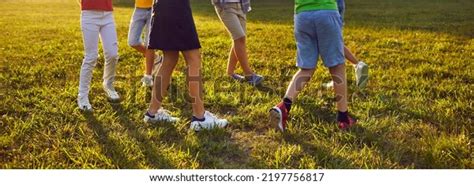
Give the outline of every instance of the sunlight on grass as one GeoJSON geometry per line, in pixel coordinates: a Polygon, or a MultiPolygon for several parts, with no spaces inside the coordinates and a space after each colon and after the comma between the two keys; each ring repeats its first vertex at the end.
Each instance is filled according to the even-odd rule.
{"type": "MultiPolygon", "coordinates": [[[[320,84],[331,79],[326,69],[320,65],[314,77],[294,105],[288,132],[283,134],[269,128],[267,121],[267,110],[280,100],[292,75],[296,70],[292,17],[292,1],[263,0],[254,3],[254,11],[249,15],[248,32],[248,48],[253,68],[267,78],[264,87],[258,88],[232,82],[225,77],[226,58],[231,41],[207,0],[192,0],[195,19],[201,42],[206,93],[206,108],[229,119],[231,123],[228,128],[196,133],[188,130],[191,107],[188,102],[185,84],[184,63],[180,62],[174,74],[169,97],[164,106],[183,119],[174,125],[159,124],[144,124],[141,119],[148,103],[150,90],[139,86],[144,64],[141,56],[126,44],[128,26],[133,9],[121,4],[114,9],[118,32],[120,60],[116,85],[124,100],[119,104],[108,103],[102,91],[100,82],[103,60],[97,65],[91,90],[91,102],[96,110],[91,114],[80,113],[75,104],[80,66],[82,61],[82,41],[79,23],[80,7],[73,1],[0,1],[0,26],[2,31],[0,51],[1,72],[0,111],[0,168],[473,168],[472,154],[473,92],[474,87],[473,64],[474,42],[472,38],[473,21],[466,21],[466,4],[473,6],[471,1],[459,1],[459,5],[448,1],[436,1],[449,12],[459,10],[444,17],[431,13],[441,10],[436,8],[419,10],[432,14],[420,15],[410,20],[412,9],[396,9],[407,2],[395,0],[379,5],[369,0],[359,0],[349,3],[344,37],[347,45],[357,53],[358,57],[369,63],[371,75],[368,89],[356,92],[352,67],[347,67],[352,113],[358,117],[360,124],[348,132],[340,132],[334,123],[335,117],[332,91],[322,89],[320,84]],[[374,6],[384,7],[387,11],[371,10],[374,6]]],[[[422,8],[427,1],[411,2],[422,8]]]]}

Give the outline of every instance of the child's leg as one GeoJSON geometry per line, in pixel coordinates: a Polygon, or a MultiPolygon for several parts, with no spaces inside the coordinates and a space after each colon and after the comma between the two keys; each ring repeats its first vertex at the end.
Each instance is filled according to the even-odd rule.
{"type": "Polygon", "coordinates": [[[351,51],[345,46],[344,47],[344,54],[346,59],[350,61],[353,65],[357,65],[357,64],[359,61],[351,51]]]}
{"type": "Polygon", "coordinates": [[[193,116],[200,119],[204,117],[204,113],[205,111],[203,103],[203,94],[202,96],[203,86],[201,76],[201,58],[199,49],[195,49],[182,52],[187,63],[187,77],[189,92],[189,94],[192,100],[193,116]]]}
{"type": "MultiPolygon", "coordinates": [[[[248,56],[246,46],[246,38],[245,36],[238,39],[234,40],[232,48],[235,56],[238,60],[246,76],[249,76],[254,74],[253,70],[250,68],[248,60],[248,56]]],[[[230,61],[232,61],[229,58],[229,65],[231,65],[230,61]]],[[[230,57],[231,59],[232,57],[232,52],[230,57]]],[[[234,65],[234,70],[235,68],[235,66],[236,62],[234,65]]]]}
{"type": "Polygon", "coordinates": [[[115,80],[116,66],[118,62],[118,45],[116,29],[112,14],[109,14],[111,15],[107,17],[109,23],[103,26],[100,30],[100,34],[103,46],[105,59],[103,79],[104,81],[103,86],[109,88],[113,88],[113,83],[115,80]]]}
{"type": "Polygon", "coordinates": [[[151,75],[154,61],[155,57],[155,53],[151,50],[147,50],[146,46],[142,43],[141,36],[144,31],[145,33],[145,38],[144,40],[145,44],[148,44],[149,33],[150,33],[151,10],[135,8],[129,28],[128,39],[128,45],[144,55],[145,59],[145,75],[151,75]]]}
{"type": "MultiPolygon", "coordinates": [[[[356,65],[358,62],[358,60],[352,52],[345,46],[344,47],[344,52],[345,58],[351,62],[352,64],[356,65]]],[[[343,0],[337,0],[338,10],[341,17],[341,21],[344,22],[345,6],[345,1],[343,0]]]]}
{"type": "Polygon", "coordinates": [[[293,78],[289,85],[285,95],[285,98],[287,98],[293,101],[297,96],[300,91],[303,90],[304,87],[311,78],[314,73],[315,69],[300,69],[293,77],[293,78]]]}
{"type": "Polygon", "coordinates": [[[146,58],[145,65],[146,69],[145,70],[145,74],[147,75],[151,75],[152,73],[155,57],[155,53],[154,50],[146,49],[145,54],[145,60],[146,58]]]}
{"type": "Polygon", "coordinates": [[[128,45],[135,49],[139,52],[145,55],[146,49],[141,40],[141,36],[145,26],[146,26],[147,20],[144,16],[146,12],[145,10],[137,8],[136,7],[133,13],[132,18],[132,19],[130,23],[128,35],[128,45]]]}
{"type": "Polygon", "coordinates": [[[238,59],[234,51],[235,50],[233,46],[232,46],[229,53],[229,56],[227,68],[227,74],[229,75],[233,75],[235,71],[238,61],[238,59]]]}
{"type": "Polygon", "coordinates": [[[331,73],[334,84],[334,89],[336,97],[336,104],[338,111],[342,112],[346,112],[348,110],[347,95],[347,83],[345,69],[345,64],[341,64],[334,67],[329,68],[330,73],[331,73]]]}
{"type": "Polygon", "coordinates": [[[357,122],[349,116],[348,112],[347,83],[345,70],[344,43],[342,35],[342,21],[338,13],[329,11],[321,13],[321,17],[326,17],[318,23],[317,31],[319,40],[318,45],[320,49],[322,59],[326,67],[328,67],[333,79],[337,111],[337,119],[339,128],[344,129],[348,128],[357,122]]]}
{"type": "Polygon", "coordinates": [[[130,46],[133,48],[144,55],[145,57],[146,51],[146,47],[142,44],[138,44],[140,45],[136,45],[130,46]]]}
{"type": "Polygon", "coordinates": [[[152,97],[150,103],[149,109],[149,113],[153,114],[157,112],[161,107],[161,105],[162,101],[167,94],[169,83],[170,85],[171,76],[174,69],[178,61],[179,56],[179,52],[177,51],[164,51],[164,60],[161,67],[159,68],[157,76],[155,78],[152,93],[152,97]]]}
{"type": "MultiPolygon", "coordinates": [[[[145,62],[145,75],[151,75],[153,70],[154,61],[156,56],[154,50],[146,49],[145,53],[145,57],[146,61],[145,62]]],[[[151,10],[148,10],[147,18],[146,22],[145,33],[145,43],[148,47],[150,35],[151,29],[151,10]]]]}
{"type": "Polygon", "coordinates": [[[83,16],[81,20],[81,26],[83,37],[84,46],[85,54],[81,68],[80,74],[79,89],[79,97],[87,97],[89,93],[89,90],[92,77],[92,73],[95,66],[97,62],[98,54],[99,30],[99,25],[96,24],[91,20],[85,17],[84,18],[84,14],[88,14],[90,12],[82,12],[83,16]]]}
{"type": "Polygon", "coordinates": [[[217,6],[216,7],[216,11],[219,17],[232,37],[233,43],[229,56],[227,71],[228,75],[234,74],[235,69],[238,61],[239,62],[246,76],[249,76],[255,74],[252,70],[249,65],[247,52],[246,49],[246,16],[241,9],[241,7],[236,4],[228,5],[229,6],[236,6],[231,8],[225,8],[223,9],[217,6]]]}

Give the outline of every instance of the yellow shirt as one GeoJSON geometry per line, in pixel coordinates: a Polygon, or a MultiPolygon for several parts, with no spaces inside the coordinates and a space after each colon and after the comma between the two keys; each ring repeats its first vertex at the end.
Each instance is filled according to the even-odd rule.
{"type": "Polygon", "coordinates": [[[140,8],[151,8],[153,3],[153,0],[135,0],[135,7],[140,8]]]}

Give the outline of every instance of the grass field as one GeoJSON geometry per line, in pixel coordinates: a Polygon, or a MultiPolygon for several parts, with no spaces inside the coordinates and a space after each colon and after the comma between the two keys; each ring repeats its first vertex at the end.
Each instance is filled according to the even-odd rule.
{"type": "Polygon", "coordinates": [[[333,92],[321,88],[321,84],[331,79],[326,69],[320,65],[310,84],[302,93],[294,105],[288,132],[284,134],[268,128],[267,110],[279,101],[293,73],[297,71],[295,64],[295,44],[293,34],[293,0],[255,0],[248,18],[248,47],[253,68],[267,79],[262,87],[255,88],[249,85],[235,83],[225,78],[226,55],[231,42],[208,0],[192,0],[195,19],[201,41],[206,92],[205,97],[207,109],[230,120],[228,128],[196,133],[188,130],[191,107],[187,101],[184,70],[184,62],[180,62],[174,74],[169,97],[164,106],[183,119],[175,125],[142,123],[142,116],[147,107],[150,90],[142,87],[139,81],[144,68],[141,56],[126,44],[128,25],[133,9],[128,3],[118,3],[115,12],[119,41],[120,61],[116,85],[124,100],[117,104],[108,103],[101,88],[102,59],[95,70],[90,98],[95,110],[90,114],[81,113],[76,106],[79,72],[83,55],[83,50],[79,19],[80,9],[75,1],[57,0],[1,0],[0,5],[0,60],[1,64],[0,83],[0,168],[470,168],[474,168],[472,145],[474,112],[474,24],[472,20],[474,4],[472,0],[386,0],[382,1],[360,0],[347,1],[346,25],[344,31],[345,43],[370,65],[371,78],[367,90],[359,91],[355,88],[352,68],[347,68],[351,97],[350,111],[359,119],[360,124],[347,132],[338,131],[335,122],[333,92]]]}

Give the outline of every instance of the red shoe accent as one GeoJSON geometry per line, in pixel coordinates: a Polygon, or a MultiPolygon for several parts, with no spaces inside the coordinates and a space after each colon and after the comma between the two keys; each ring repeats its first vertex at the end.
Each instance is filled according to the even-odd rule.
{"type": "Polygon", "coordinates": [[[342,121],[338,122],[338,125],[339,129],[344,130],[349,128],[349,124],[345,122],[340,122],[342,121]]]}
{"type": "Polygon", "coordinates": [[[278,104],[269,111],[273,111],[278,114],[279,119],[277,123],[278,128],[283,132],[286,130],[287,126],[288,112],[286,108],[286,107],[283,102],[281,102],[278,104]]]}
{"type": "Polygon", "coordinates": [[[348,122],[344,122],[340,121],[338,123],[338,127],[343,130],[347,129],[353,126],[357,123],[357,120],[353,118],[350,116],[348,116],[348,120],[349,120],[348,122]]]}
{"type": "Polygon", "coordinates": [[[349,122],[349,127],[350,127],[354,126],[357,122],[358,121],[350,116],[348,116],[349,122]]]}

